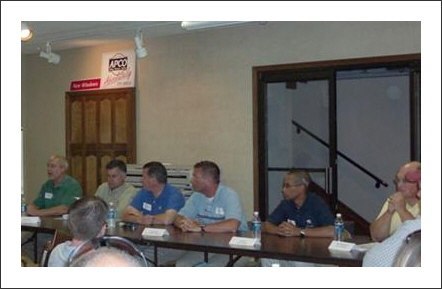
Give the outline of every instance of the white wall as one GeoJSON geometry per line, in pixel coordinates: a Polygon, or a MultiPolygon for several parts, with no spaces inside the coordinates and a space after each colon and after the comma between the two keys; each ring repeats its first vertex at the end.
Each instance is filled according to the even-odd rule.
{"type": "MultiPolygon", "coordinates": [[[[220,165],[223,179],[240,194],[248,215],[253,211],[252,67],[264,65],[414,53],[420,53],[420,22],[270,22],[265,25],[256,25],[197,32],[178,36],[150,39],[145,39],[149,53],[147,58],[139,60],[137,72],[137,147],[138,162],[143,163],[150,160],[158,160],[182,164],[191,164],[202,159],[212,159],[220,165]]],[[[22,100],[23,124],[25,131],[25,190],[29,199],[33,199],[46,177],[46,160],[53,153],[65,153],[65,133],[64,96],[72,80],[96,77],[100,75],[101,53],[132,47],[134,43],[117,43],[112,45],[62,51],[56,51],[63,57],[59,65],[51,65],[36,55],[23,56],[23,82],[22,100]]]]}

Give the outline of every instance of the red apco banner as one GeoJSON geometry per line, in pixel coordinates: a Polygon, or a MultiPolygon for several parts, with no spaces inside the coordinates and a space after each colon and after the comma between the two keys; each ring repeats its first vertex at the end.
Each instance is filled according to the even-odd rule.
{"type": "Polygon", "coordinates": [[[100,89],[100,86],[101,78],[94,78],[96,79],[92,79],[73,81],[71,82],[70,89],[72,91],[84,90],[95,89],[100,89]]]}

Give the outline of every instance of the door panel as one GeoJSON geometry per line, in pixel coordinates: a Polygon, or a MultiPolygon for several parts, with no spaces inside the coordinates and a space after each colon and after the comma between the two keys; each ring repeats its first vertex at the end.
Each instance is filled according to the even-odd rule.
{"type": "Polygon", "coordinates": [[[112,130],[111,117],[111,101],[107,99],[104,99],[104,100],[100,102],[100,127],[99,125],[100,133],[100,143],[111,143],[111,134],[112,130]]]}
{"type": "Polygon", "coordinates": [[[116,89],[80,92],[66,92],[66,139],[67,157],[71,165],[70,174],[80,182],[86,195],[94,195],[98,186],[107,179],[105,167],[110,160],[116,158],[132,163],[136,163],[135,112],[135,91],[134,88],[116,89]]]}

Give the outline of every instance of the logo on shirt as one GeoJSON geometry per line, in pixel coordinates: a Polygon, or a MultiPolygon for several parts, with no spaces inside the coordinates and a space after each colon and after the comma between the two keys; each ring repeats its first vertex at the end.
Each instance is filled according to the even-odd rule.
{"type": "Polygon", "coordinates": [[[50,192],[45,192],[44,198],[47,199],[52,199],[53,198],[53,194],[50,192]]]}

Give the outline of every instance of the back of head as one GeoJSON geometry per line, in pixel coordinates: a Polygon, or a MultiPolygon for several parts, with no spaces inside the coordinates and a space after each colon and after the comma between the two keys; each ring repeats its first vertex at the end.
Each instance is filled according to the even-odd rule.
{"type": "Polygon", "coordinates": [[[70,266],[73,267],[141,267],[142,265],[139,260],[125,252],[121,250],[111,247],[100,247],[100,248],[90,251],[80,257],[73,262],[70,266]]]}
{"type": "Polygon", "coordinates": [[[109,170],[115,168],[117,168],[125,174],[127,173],[127,167],[125,163],[125,162],[122,161],[117,159],[113,159],[115,160],[111,160],[108,164],[107,162],[106,169],[109,170]]]}
{"type": "Polygon", "coordinates": [[[167,182],[167,171],[165,167],[161,162],[154,161],[146,163],[143,167],[143,169],[146,169],[148,176],[153,177],[160,183],[162,184],[166,184],[167,182]]]}
{"type": "Polygon", "coordinates": [[[80,240],[90,240],[94,238],[99,234],[106,222],[106,218],[108,210],[108,206],[105,201],[98,197],[92,196],[94,197],[84,197],[76,201],[69,208],[69,212],[68,226],[74,238],[80,240]]]}
{"type": "Polygon", "coordinates": [[[206,161],[201,161],[197,163],[194,165],[194,169],[200,169],[205,176],[209,176],[213,179],[215,183],[219,184],[220,182],[220,170],[218,166],[215,162],[204,160],[206,161]]]}

